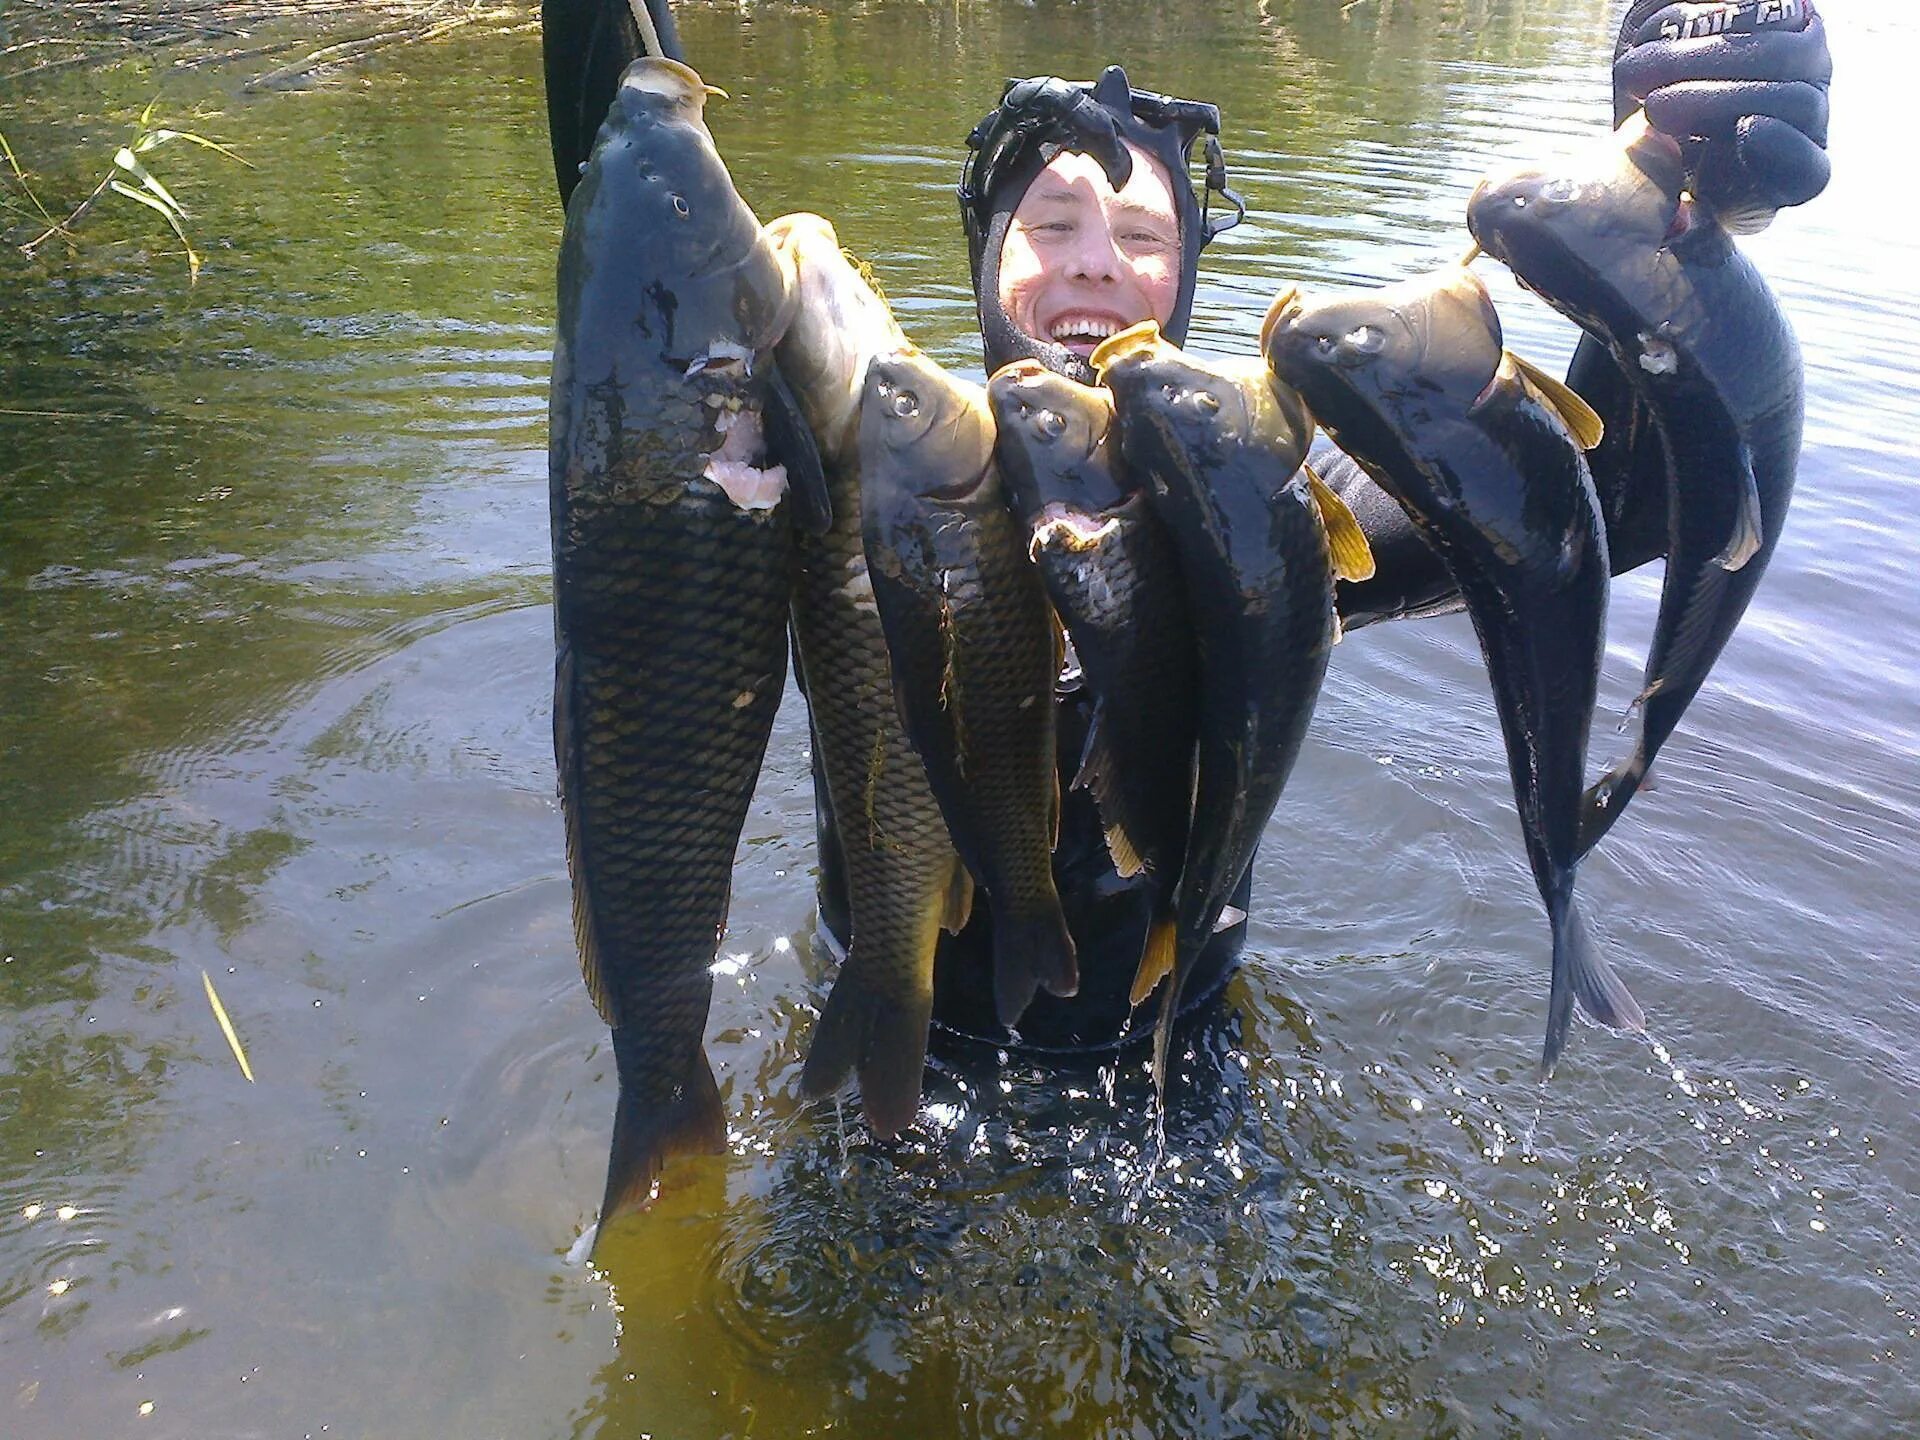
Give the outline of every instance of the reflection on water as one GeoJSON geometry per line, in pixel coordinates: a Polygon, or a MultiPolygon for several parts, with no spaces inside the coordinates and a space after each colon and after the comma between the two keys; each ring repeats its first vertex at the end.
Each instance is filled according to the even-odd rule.
{"type": "MultiPolygon", "coordinates": [[[[197,289],[102,220],[101,247],[0,283],[1,392],[0,437],[0,1354],[0,1434],[695,1435],[1898,1435],[1920,1425],[1913,920],[1920,810],[1915,547],[1908,510],[1916,242],[1881,223],[1894,131],[1874,119],[1914,19],[1831,0],[1843,84],[1833,193],[1753,243],[1806,342],[1810,436],[1793,521],[1754,610],[1674,745],[1662,784],[1583,872],[1583,893],[1657,1034],[1647,1047],[1583,1026],[1553,1086],[1532,1082],[1548,963],[1477,648],[1460,620],[1373,628],[1340,647],[1311,740],[1261,857],[1250,956],[1220,1015],[1189,1038],[1163,1148],[1151,1133],[1139,1059],[1069,1073],[944,1053],[920,1125],[896,1146],[797,1096],[798,1068],[832,965],[810,948],[813,850],[804,715],[789,694],[744,839],[709,1038],[728,1101],[731,1154],[684,1167],[658,1207],[607,1236],[597,1270],[568,1259],[601,1191],[613,1060],[576,975],[550,757],[544,411],[555,216],[531,35],[410,49],[345,84],[239,100],[207,72],[167,82],[182,106],[225,104],[202,128],[242,143],[260,174],[176,162],[209,264],[197,289]],[[214,976],[260,1078],[243,1083],[203,1001],[198,971],[214,976]]],[[[1572,149],[1605,118],[1606,0],[1296,0],[940,6],[689,7],[682,30],[701,67],[735,94],[711,119],[761,213],[815,206],[874,264],[917,340],[978,374],[953,190],[962,138],[1009,74],[1127,62],[1137,83],[1217,100],[1252,218],[1210,250],[1194,324],[1201,349],[1244,348],[1276,283],[1371,284],[1458,254],[1463,199],[1483,168],[1572,149]]],[[[0,130],[30,154],[58,157],[73,114],[150,98],[151,70],[43,79],[0,100],[0,130]]],[[[1604,708],[1631,697],[1658,593],[1657,571],[1617,586],[1604,708]]],[[[1489,270],[1516,348],[1563,358],[1569,332],[1489,270]]]]}

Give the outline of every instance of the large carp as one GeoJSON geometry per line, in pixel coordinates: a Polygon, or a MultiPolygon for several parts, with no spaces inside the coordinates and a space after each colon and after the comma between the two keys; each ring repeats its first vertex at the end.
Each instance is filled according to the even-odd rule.
{"type": "Polygon", "coordinates": [[[920,1097],[932,1003],[934,953],[941,925],[958,930],[971,903],[971,882],[954,849],[922,764],[900,720],[881,620],[867,572],[860,508],[859,413],[862,383],[873,356],[898,351],[908,343],[887,306],[844,254],[831,224],[816,215],[792,215],[770,222],[767,234],[795,261],[797,309],[776,353],[821,451],[834,519],[825,535],[799,537],[800,575],[793,599],[794,634],[815,740],[846,875],[850,920],[849,946],[815,1031],[800,1082],[808,1095],[830,1095],[857,1071],[864,1114],[875,1133],[893,1137],[913,1121],[920,1097]]]}
{"type": "Polygon", "coordinates": [[[1461,265],[1355,297],[1307,305],[1291,294],[1276,301],[1263,330],[1263,347],[1276,374],[1303,394],[1320,424],[1402,507],[1444,561],[1459,587],[1487,662],[1531,870],[1548,912],[1553,938],[1552,978],[1543,1066],[1550,1072],[1563,1046],[1575,999],[1604,1024],[1639,1029],[1640,1011],[1596,949],[1574,894],[1585,756],[1603,649],[1610,572],[1605,530],[1582,448],[1599,442],[1598,418],[1566,387],[1505,352],[1499,319],[1482,284],[1461,265]]]}
{"type": "Polygon", "coordinates": [[[1007,509],[993,455],[995,430],[982,388],[956,380],[923,355],[911,351],[874,360],[867,373],[859,421],[864,545],[902,715],[961,858],[986,895],[991,917],[995,1002],[1001,1023],[1014,1026],[1038,987],[1069,996],[1079,987],[1075,948],[1061,908],[1050,860],[1060,821],[1053,689],[1061,666],[1057,625],[1019,526],[1007,509]]]}
{"type": "Polygon", "coordinates": [[[991,378],[987,391],[998,429],[997,452],[1010,503],[1029,534],[1029,549],[1070,638],[1093,709],[1075,783],[1092,792],[1115,871],[1125,878],[1145,873],[1154,895],[1144,971],[1162,974],[1172,963],[1174,943],[1173,897],[1186,844],[1192,800],[1197,690],[1192,621],[1172,539],[1121,464],[1112,397],[1105,389],[1082,385],[1028,360],[1004,367],[991,378]]]}
{"type": "MultiPolygon", "coordinates": [[[[1262,362],[1199,362],[1164,340],[1151,320],[1111,337],[1095,350],[1090,362],[1114,395],[1122,453],[1129,468],[1149,484],[1152,505],[1174,540],[1194,615],[1199,679],[1194,799],[1176,899],[1176,955],[1155,1028],[1155,1075],[1164,1084],[1167,1040],[1186,977],[1226,912],[1230,897],[1248,868],[1302,745],[1336,637],[1335,566],[1327,520],[1338,518],[1343,546],[1366,547],[1344,506],[1301,471],[1313,424],[1297,394],[1276,385],[1262,362]]],[[[1142,1000],[1160,977],[1146,969],[1135,988],[1142,1000]]]]}
{"type": "Polygon", "coordinates": [[[1579,845],[1583,854],[1616,822],[1732,635],[1778,542],[1796,476],[1804,409],[1802,364],[1793,332],[1761,276],[1717,223],[1688,199],[1680,146],[1636,116],[1591,160],[1549,170],[1527,170],[1478,188],[1467,214],[1476,241],[1531,289],[1605,345],[1652,416],[1668,462],[1666,569],[1660,608],[1639,700],[1641,726],[1634,752],[1588,792],[1579,845]]]}
{"type": "Polygon", "coordinates": [[[612,1033],[620,1084],[602,1222],[647,1201],[666,1156],[724,1147],[721,1098],[702,1044],[715,949],[726,922],[733,856],[783,686],[793,540],[785,467],[769,463],[761,426],[773,345],[790,317],[790,270],[734,189],[702,119],[707,89],[693,71],[672,60],[642,59],[627,70],[569,209],[558,271],[558,329],[551,382],[550,475],[557,648],[554,729],[577,940],[586,986],[612,1033]]]}

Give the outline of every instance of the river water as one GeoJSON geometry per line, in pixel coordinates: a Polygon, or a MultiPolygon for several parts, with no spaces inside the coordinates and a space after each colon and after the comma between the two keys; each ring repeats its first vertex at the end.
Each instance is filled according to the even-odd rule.
{"type": "MultiPolygon", "coordinates": [[[[198,284],[133,206],[91,220],[80,254],[0,261],[0,1434],[10,1437],[1431,1436],[1890,1436],[1920,1432],[1919,1116],[1920,541],[1911,522],[1920,323],[1899,62],[1920,40],[1911,7],[1828,0],[1839,78],[1831,192],[1751,243],[1805,342],[1809,422],[1796,506],[1757,603],[1633,813],[1582,872],[1586,906],[1652,1022],[1652,1045],[1580,1025],[1554,1082],[1535,1082],[1548,964],[1481,662],[1463,619],[1375,626],[1346,641],[1259,864],[1248,962],[1182,1064],[1164,1154],[1155,1155],[1138,1063],[1078,1073],[940,1069],[921,1128],[897,1148],[797,1096],[798,1067],[831,964],[811,952],[813,847],[803,714],[789,695],[741,847],[710,1035],[732,1139],[585,1266],[572,1256],[598,1202],[615,1091],[610,1051],[577,976],[551,764],[545,396],[557,227],[533,34],[450,38],[304,90],[242,96],[234,74],[148,62],[47,76],[0,94],[0,126],[54,194],[85,193],[121,132],[67,118],[145,105],[238,144],[258,170],[173,146],[161,156],[208,262],[198,284]],[[216,981],[259,1077],[243,1081],[205,1003],[201,971],[216,981]]],[[[1485,168],[1566,153],[1603,132],[1612,5],[1599,0],[1193,0],[1189,2],[687,7],[689,54],[735,97],[709,113],[741,189],[762,213],[818,208],[875,267],[916,340],[977,376],[953,191],[962,137],[1009,75],[1130,61],[1137,83],[1218,100],[1252,218],[1209,252],[1193,340],[1203,351],[1245,350],[1272,289],[1384,282],[1459,253],[1464,197],[1485,168]]],[[[1631,699],[1659,591],[1657,566],[1617,585],[1602,715],[1631,699]]],[[[1516,348],[1558,364],[1572,331],[1485,266],[1516,348]]],[[[1594,768],[1626,746],[1597,724],[1594,768]]]]}

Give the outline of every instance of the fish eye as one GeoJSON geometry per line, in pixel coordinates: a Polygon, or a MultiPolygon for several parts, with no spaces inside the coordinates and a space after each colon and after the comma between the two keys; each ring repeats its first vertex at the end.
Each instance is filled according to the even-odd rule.
{"type": "Polygon", "coordinates": [[[1539,187],[1536,198],[1543,203],[1563,204],[1576,199],[1577,185],[1571,178],[1557,177],[1546,182],[1539,187]]]}
{"type": "Polygon", "coordinates": [[[1222,403],[1218,396],[1208,390],[1200,390],[1193,393],[1194,405],[1201,413],[1209,415],[1216,414],[1220,411],[1222,403]]]}
{"type": "Polygon", "coordinates": [[[910,418],[918,413],[919,403],[916,395],[910,390],[901,389],[893,393],[889,408],[892,414],[900,418],[910,418]]]}
{"type": "Polygon", "coordinates": [[[1057,438],[1066,428],[1066,421],[1061,415],[1049,408],[1038,411],[1035,421],[1036,426],[1043,436],[1049,440],[1057,438]]]}
{"type": "Polygon", "coordinates": [[[682,195],[676,193],[669,196],[673,208],[678,215],[684,218],[690,215],[690,206],[682,195]]]}
{"type": "Polygon", "coordinates": [[[1363,324],[1348,332],[1342,342],[1349,351],[1361,355],[1377,355],[1384,347],[1386,338],[1384,332],[1378,327],[1368,324],[1363,324]]]}

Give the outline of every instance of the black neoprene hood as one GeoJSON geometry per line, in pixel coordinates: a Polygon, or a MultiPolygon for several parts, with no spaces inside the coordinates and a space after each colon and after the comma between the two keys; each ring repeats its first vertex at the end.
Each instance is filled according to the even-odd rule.
{"type": "Polygon", "coordinates": [[[1116,190],[1126,184],[1134,164],[1129,144],[1148,154],[1165,172],[1174,201],[1180,248],[1180,286],[1171,316],[1161,330],[1175,343],[1184,343],[1193,304],[1199,253],[1215,235],[1239,222],[1245,211],[1240,198],[1227,187],[1217,106],[1133,89],[1122,67],[1110,65],[1096,82],[1071,82],[1049,77],[1010,82],[998,106],[968,136],[969,153],[958,194],[965,228],[988,373],[1016,359],[1031,358],[1055,372],[1092,384],[1095,377],[1086,360],[1062,344],[1022,334],[999,302],[1001,252],[1013,215],[1032,180],[1062,151],[1078,151],[1096,158],[1116,190]],[[1204,187],[1197,192],[1189,173],[1191,151],[1204,135],[1204,187]],[[1211,213],[1215,193],[1231,207],[1219,215],[1211,213]]]}

